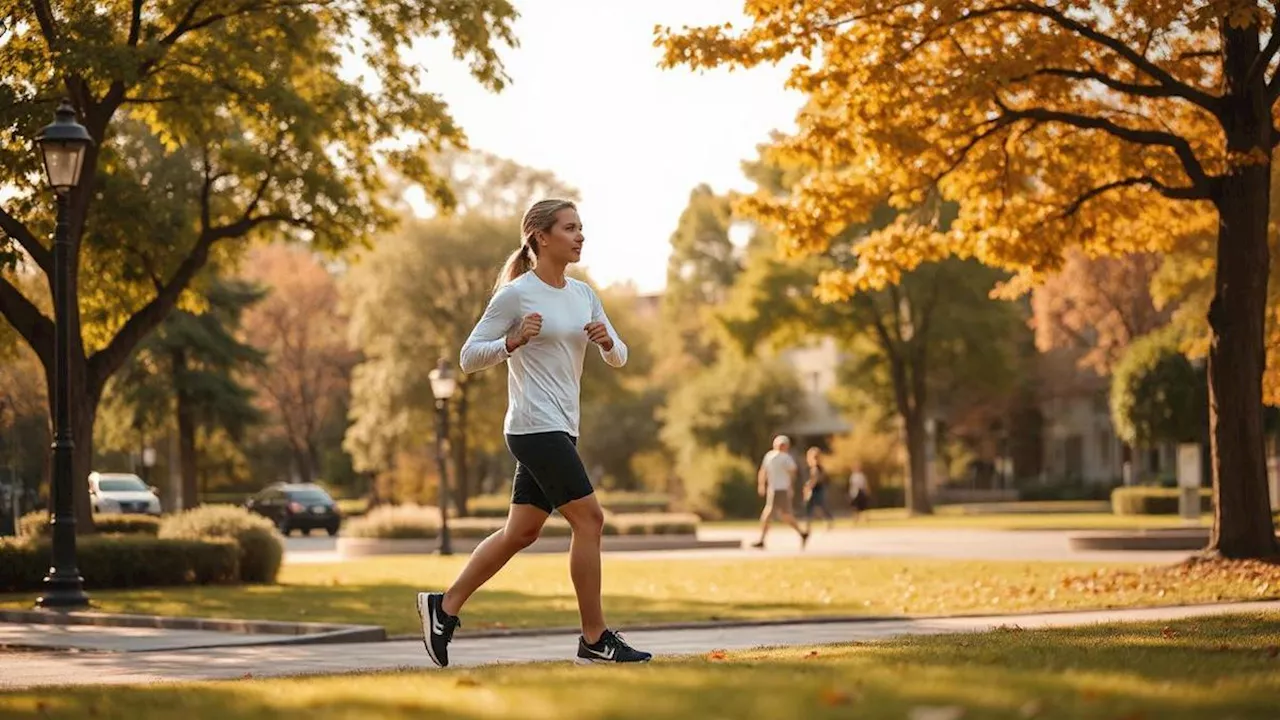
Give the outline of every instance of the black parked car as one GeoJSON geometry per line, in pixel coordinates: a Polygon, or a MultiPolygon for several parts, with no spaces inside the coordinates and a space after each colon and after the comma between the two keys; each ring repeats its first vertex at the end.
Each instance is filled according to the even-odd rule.
{"type": "Polygon", "coordinates": [[[270,519],[274,522],[281,533],[287,536],[295,529],[308,536],[313,529],[325,529],[331,537],[338,534],[341,524],[341,517],[336,503],[327,492],[317,485],[308,483],[278,483],[269,486],[245,502],[246,509],[270,519]]]}

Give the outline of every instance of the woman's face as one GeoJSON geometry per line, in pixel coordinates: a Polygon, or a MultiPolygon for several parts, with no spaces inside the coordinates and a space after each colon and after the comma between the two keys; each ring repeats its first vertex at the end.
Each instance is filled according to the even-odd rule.
{"type": "Polygon", "coordinates": [[[565,207],[556,213],[554,224],[548,230],[539,232],[537,239],[539,246],[539,259],[563,265],[580,261],[584,240],[582,223],[576,210],[565,207]]]}

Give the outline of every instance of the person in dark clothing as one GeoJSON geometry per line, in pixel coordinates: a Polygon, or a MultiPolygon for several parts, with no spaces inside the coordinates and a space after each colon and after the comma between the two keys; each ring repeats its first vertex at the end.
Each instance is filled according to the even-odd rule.
{"type": "Polygon", "coordinates": [[[810,532],[815,510],[826,516],[828,529],[832,529],[834,518],[827,504],[827,494],[829,486],[829,477],[822,464],[822,453],[819,447],[810,447],[806,453],[808,468],[808,479],[804,487],[806,506],[806,535],[810,532]]]}

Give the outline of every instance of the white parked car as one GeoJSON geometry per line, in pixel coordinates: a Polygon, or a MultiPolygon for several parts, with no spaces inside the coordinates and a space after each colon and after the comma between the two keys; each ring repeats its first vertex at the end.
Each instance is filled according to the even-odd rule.
{"type": "Polygon", "coordinates": [[[90,493],[93,512],[103,514],[136,514],[161,515],[161,506],[156,487],[146,485],[139,476],[131,473],[108,473],[92,472],[89,476],[90,493]]]}

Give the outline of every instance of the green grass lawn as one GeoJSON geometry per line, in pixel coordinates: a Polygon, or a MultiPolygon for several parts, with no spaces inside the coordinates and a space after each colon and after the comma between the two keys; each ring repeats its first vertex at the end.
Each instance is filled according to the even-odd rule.
{"type": "MultiPolygon", "coordinates": [[[[1095,530],[1173,528],[1189,526],[1180,517],[1167,515],[1117,515],[1107,512],[1081,512],[1066,510],[1055,512],[1050,508],[1029,508],[1023,512],[976,512],[963,506],[942,506],[933,515],[908,517],[902,508],[872,509],[863,514],[863,521],[856,524],[848,517],[836,520],[836,527],[842,529],[874,529],[897,528],[930,529],[1048,530],[1095,530]]],[[[703,528],[718,529],[741,529],[758,527],[758,520],[727,520],[701,523],[703,528]]],[[[1210,527],[1212,519],[1210,515],[1204,514],[1192,526],[1210,527]]],[[[815,520],[815,528],[825,527],[825,520],[815,520]]]]}
{"type": "MultiPolygon", "coordinates": [[[[1280,598],[1280,564],[1239,563],[1150,568],[1094,563],[963,561],[940,559],[793,558],[783,559],[694,559],[659,562],[605,557],[605,609],[613,626],[629,627],[658,622],[827,616],[980,613],[1154,605],[1280,598]]],[[[403,556],[372,558],[350,563],[285,566],[279,585],[230,587],[216,586],[92,592],[93,603],[102,611],[183,616],[277,619],[383,625],[392,634],[415,633],[419,628],[413,601],[416,591],[446,587],[465,561],[465,557],[403,556]]],[[[576,603],[564,555],[530,555],[518,557],[471,600],[463,612],[464,630],[501,627],[571,627],[577,624],[576,603]]],[[[0,596],[0,607],[30,607],[35,594],[0,596]]]]}
{"type": "Polygon", "coordinates": [[[344,718],[557,719],[768,718],[852,718],[907,720],[944,720],[1105,718],[1109,720],[1274,719],[1280,704],[1280,612],[1155,623],[1028,631],[1011,628],[984,633],[737,653],[714,652],[702,657],[665,659],[644,667],[577,667],[563,663],[499,666],[467,670],[396,672],[344,676],[25,691],[0,695],[0,714],[9,717],[132,719],[140,717],[225,718],[307,717],[320,720],[344,718]]]}

